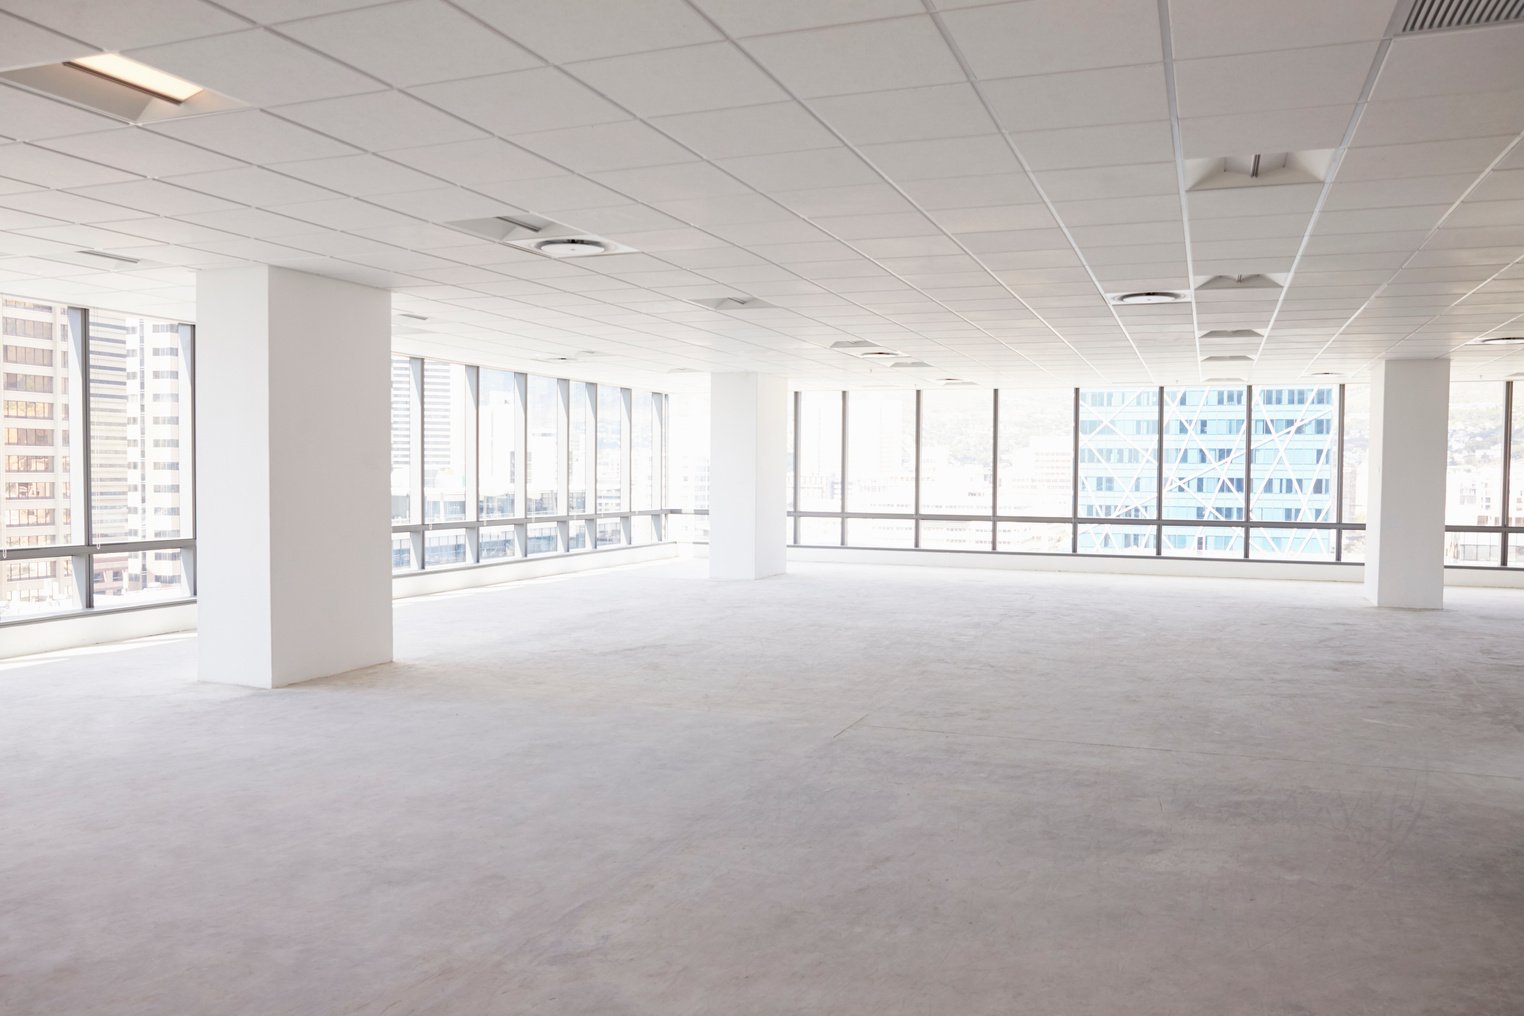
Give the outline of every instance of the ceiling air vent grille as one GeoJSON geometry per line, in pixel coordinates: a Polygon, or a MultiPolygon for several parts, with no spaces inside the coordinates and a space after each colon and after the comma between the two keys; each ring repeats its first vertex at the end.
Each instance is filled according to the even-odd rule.
{"type": "Polygon", "coordinates": [[[1518,21],[1524,21],[1524,0],[1416,0],[1402,28],[1402,34],[1406,34],[1518,21]]]}

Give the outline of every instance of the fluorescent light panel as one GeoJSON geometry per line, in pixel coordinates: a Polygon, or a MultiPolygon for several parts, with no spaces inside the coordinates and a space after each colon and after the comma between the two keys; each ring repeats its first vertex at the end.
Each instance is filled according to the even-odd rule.
{"type": "Polygon", "coordinates": [[[118,54],[101,54],[78,58],[67,63],[72,66],[100,75],[175,103],[182,103],[201,92],[201,87],[185,80],[118,54]]]}

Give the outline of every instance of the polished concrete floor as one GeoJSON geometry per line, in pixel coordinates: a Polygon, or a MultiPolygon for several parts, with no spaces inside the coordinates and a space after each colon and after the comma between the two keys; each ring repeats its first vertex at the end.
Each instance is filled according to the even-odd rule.
{"type": "Polygon", "coordinates": [[[671,1016],[1125,1014],[1129,1016],[1513,1016],[1524,1011],[1524,591],[1452,590],[1446,612],[1375,611],[1354,586],[977,572],[815,565],[757,584],[711,584],[700,562],[680,561],[399,603],[396,664],[270,694],[194,684],[191,637],[0,664],[0,1014],[671,1016]]]}

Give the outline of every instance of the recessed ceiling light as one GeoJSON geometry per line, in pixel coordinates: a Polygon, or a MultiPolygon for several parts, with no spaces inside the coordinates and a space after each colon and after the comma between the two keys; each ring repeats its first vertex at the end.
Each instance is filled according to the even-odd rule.
{"type": "Polygon", "coordinates": [[[420,321],[426,321],[430,319],[426,316],[409,312],[399,312],[398,316],[412,319],[420,321]]]}
{"type": "Polygon", "coordinates": [[[603,253],[608,249],[606,245],[598,241],[578,238],[560,238],[544,240],[534,244],[534,250],[552,257],[571,257],[592,255],[603,253]]]}
{"type": "Polygon", "coordinates": [[[859,355],[865,358],[898,358],[904,354],[888,350],[876,350],[868,350],[863,352],[859,355]]]}
{"type": "Polygon", "coordinates": [[[1524,336],[1494,336],[1490,337],[1481,337],[1473,340],[1473,344],[1494,345],[1505,345],[1524,344],[1524,336]]]}
{"type": "Polygon", "coordinates": [[[114,80],[119,83],[177,104],[183,103],[203,90],[200,86],[121,55],[108,53],[82,57],[67,62],[67,66],[114,80]]]}
{"type": "Polygon", "coordinates": [[[1121,304],[1155,304],[1173,302],[1181,300],[1181,294],[1173,292],[1135,292],[1122,294],[1114,297],[1114,302],[1121,304]]]}

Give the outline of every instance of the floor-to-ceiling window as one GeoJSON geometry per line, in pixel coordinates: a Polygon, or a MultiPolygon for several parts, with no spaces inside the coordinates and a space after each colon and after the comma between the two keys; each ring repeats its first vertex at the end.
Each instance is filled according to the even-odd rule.
{"type": "Polygon", "coordinates": [[[1520,386],[1513,382],[1458,382],[1451,385],[1450,396],[1446,498],[1445,560],[1448,565],[1471,567],[1503,566],[1524,568],[1524,468],[1520,464],[1524,424],[1520,411],[1520,386]]]}
{"type": "Polygon", "coordinates": [[[194,592],[193,328],[178,322],[7,297],[0,298],[0,358],[3,376],[3,454],[0,464],[0,621],[188,599],[194,592]]]}
{"type": "Polygon", "coordinates": [[[1109,389],[999,390],[960,386],[917,391],[799,392],[794,399],[791,531],[796,545],[1309,561],[1359,560],[1363,548],[1366,431],[1363,388],[1347,440],[1340,425],[1351,388],[1334,385],[1292,386],[1223,385],[1109,389]]]}
{"type": "Polygon", "coordinates": [[[665,540],[667,395],[420,358],[394,357],[392,375],[393,454],[392,463],[393,570],[471,565],[665,540]]]}

